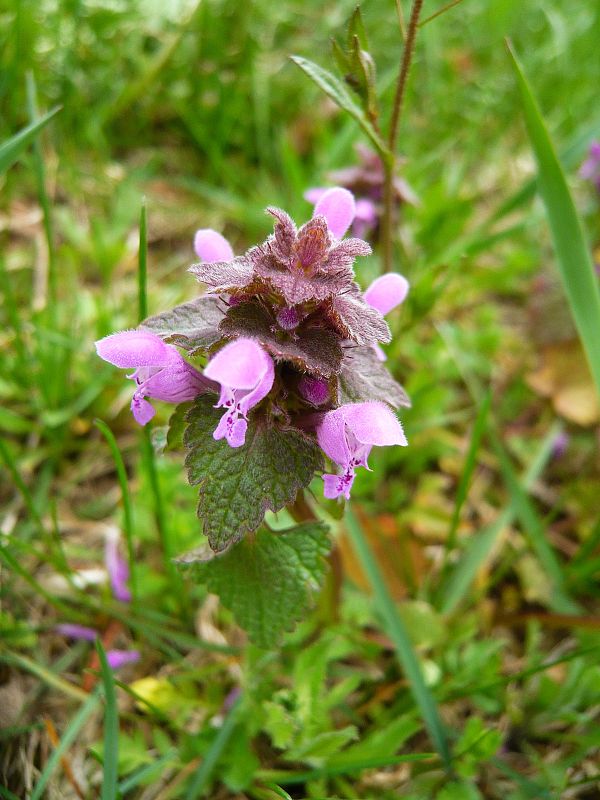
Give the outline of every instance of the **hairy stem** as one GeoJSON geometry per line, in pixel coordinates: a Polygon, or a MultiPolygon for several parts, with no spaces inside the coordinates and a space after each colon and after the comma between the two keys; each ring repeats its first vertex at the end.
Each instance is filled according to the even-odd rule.
{"type": "Polygon", "coordinates": [[[383,272],[389,272],[392,268],[393,253],[392,249],[394,225],[393,212],[394,208],[393,181],[396,165],[396,149],[400,118],[409,70],[412,60],[418,27],[419,18],[424,0],[414,0],[405,37],[404,50],[397,81],[393,102],[388,141],[389,156],[384,162],[385,177],[384,188],[384,204],[382,222],[383,272]]]}

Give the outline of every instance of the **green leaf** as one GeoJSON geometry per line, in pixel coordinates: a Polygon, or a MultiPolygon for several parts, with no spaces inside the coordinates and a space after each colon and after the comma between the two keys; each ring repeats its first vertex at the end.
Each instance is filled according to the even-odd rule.
{"type": "Polygon", "coordinates": [[[32,142],[39,133],[57,114],[61,109],[61,107],[56,107],[38,120],[23,129],[0,145],[0,175],[7,171],[18,159],[22,153],[32,142]]]}
{"type": "Polygon", "coordinates": [[[223,410],[213,408],[214,398],[203,395],[197,399],[188,414],[184,442],[188,452],[186,464],[190,484],[199,486],[198,516],[202,519],[211,548],[217,552],[238,541],[247,533],[257,529],[263,520],[266,510],[278,511],[294,500],[299,489],[308,485],[316,471],[322,468],[322,454],[317,444],[299,431],[277,427],[254,414],[249,421],[245,444],[241,447],[231,448],[225,440],[214,441],[213,434],[223,410]]]}
{"type": "Polygon", "coordinates": [[[298,56],[290,56],[291,60],[329,97],[341,108],[352,116],[370,139],[382,157],[388,157],[388,148],[374,127],[364,114],[362,110],[355,102],[342,82],[334,75],[313,62],[298,56]]]}
{"type": "Polygon", "coordinates": [[[146,319],[140,324],[140,328],[151,331],[161,336],[165,341],[176,344],[190,351],[192,355],[209,347],[221,338],[218,328],[224,314],[219,299],[213,296],[203,296],[190,302],[185,303],[146,319]]]}
{"type": "Polygon", "coordinates": [[[166,436],[166,451],[182,450],[184,445],[183,441],[185,429],[187,424],[186,420],[186,416],[192,405],[189,401],[177,405],[177,406],[169,419],[168,428],[166,436]]]}
{"type": "Polygon", "coordinates": [[[232,611],[239,625],[246,630],[251,640],[260,647],[268,648],[276,645],[285,631],[290,629],[308,610],[312,594],[322,583],[327,567],[325,558],[330,548],[327,527],[321,522],[303,524],[276,534],[262,529],[254,536],[248,537],[222,554],[204,560],[178,561],[180,568],[191,572],[195,580],[206,585],[209,591],[219,596],[224,606],[232,611]]]}
{"type": "Polygon", "coordinates": [[[597,389],[600,395],[600,289],[591,258],[591,250],[586,243],[582,227],[562,169],[539,108],[516,56],[509,45],[509,51],[519,87],[523,111],[530,140],[538,165],[538,188],[546,209],[556,253],[559,270],[565,292],[597,389]]]}
{"type": "Polygon", "coordinates": [[[360,6],[357,5],[354,10],[349,22],[347,33],[347,49],[352,51],[353,43],[356,39],[360,46],[363,50],[368,50],[368,41],[366,29],[364,23],[360,6]]]}

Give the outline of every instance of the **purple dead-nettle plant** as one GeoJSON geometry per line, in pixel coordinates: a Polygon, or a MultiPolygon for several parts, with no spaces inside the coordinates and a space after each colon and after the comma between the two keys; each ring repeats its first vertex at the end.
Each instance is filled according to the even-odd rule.
{"type": "Polygon", "coordinates": [[[353,267],[356,257],[370,255],[371,247],[362,239],[346,236],[357,215],[354,196],[345,188],[331,188],[319,196],[312,218],[300,227],[280,208],[266,209],[274,221],[274,232],[262,243],[237,256],[222,234],[206,228],[196,232],[194,250],[201,260],[189,270],[208,290],[198,298],[144,321],[138,330],[116,333],[97,342],[98,355],[116,366],[135,370],[128,377],[136,382],[131,408],[137,421],[144,426],[156,413],[148,399],[180,404],[171,429],[182,429],[189,480],[200,487],[199,513],[212,548],[220,551],[260,526],[266,510],[276,511],[294,502],[298,491],[307,486],[316,474],[324,474],[324,496],[349,498],[356,467],[365,466],[372,446],[405,445],[406,439],[392,409],[409,405],[407,395],[381,362],[385,357],[380,345],[392,339],[385,315],[405,300],[409,287],[405,277],[391,272],[375,280],[364,293],[356,282],[353,267]],[[333,462],[336,471],[323,472],[323,455],[333,462]]]}
{"type": "MultiPolygon", "coordinates": [[[[330,546],[326,525],[306,516],[308,505],[300,493],[315,479],[314,494],[330,499],[349,499],[357,468],[367,468],[371,448],[407,444],[394,409],[410,405],[406,394],[383,363],[382,345],[390,342],[392,333],[384,316],[405,300],[409,284],[401,275],[389,273],[375,280],[364,294],[354,275],[355,258],[371,254],[369,243],[346,234],[354,222],[357,205],[350,190],[334,187],[320,196],[311,219],[299,226],[281,209],[267,208],[275,227],[265,241],[236,256],[226,239],[213,229],[198,230],[193,247],[200,261],[189,269],[205,289],[199,297],[143,321],[137,330],[112,334],[96,343],[99,356],[120,368],[130,369],[136,385],[131,406],[136,420],[144,426],[156,413],[149,400],[178,404],[168,424],[167,449],[185,448],[188,481],[199,488],[198,514],[210,548],[221,556],[208,560],[205,546],[182,557],[178,563],[220,595],[257,643],[267,644],[299,617],[325,573],[324,558],[330,546]],[[285,507],[300,524],[275,534],[264,522],[266,511],[277,512],[285,507]],[[257,598],[269,586],[274,600],[257,598]],[[258,604],[262,609],[258,617],[251,610],[258,604]]],[[[106,543],[114,593],[127,600],[126,572],[118,567],[117,541],[106,543]]]]}

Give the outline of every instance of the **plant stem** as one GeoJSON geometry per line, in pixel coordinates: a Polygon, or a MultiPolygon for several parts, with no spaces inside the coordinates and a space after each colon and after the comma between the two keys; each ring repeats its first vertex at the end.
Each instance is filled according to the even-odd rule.
{"type": "Polygon", "coordinates": [[[393,253],[392,247],[393,239],[393,213],[394,201],[393,182],[396,166],[396,149],[400,118],[409,70],[412,60],[418,27],[419,18],[423,4],[423,0],[414,0],[406,34],[403,55],[397,80],[393,103],[388,140],[389,157],[384,162],[385,181],[384,186],[384,206],[382,220],[383,271],[391,272],[393,253]]]}

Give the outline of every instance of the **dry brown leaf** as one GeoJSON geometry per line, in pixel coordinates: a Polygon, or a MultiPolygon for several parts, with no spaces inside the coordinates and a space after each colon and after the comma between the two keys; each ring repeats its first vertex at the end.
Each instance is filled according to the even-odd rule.
{"type": "Polygon", "coordinates": [[[581,347],[577,340],[548,344],[541,349],[540,365],[537,370],[527,376],[527,383],[537,393],[550,399],[556,412],[568,420],[582,426],[590,426],[600,421],[600,406],[593,381],[581,347]]]}

